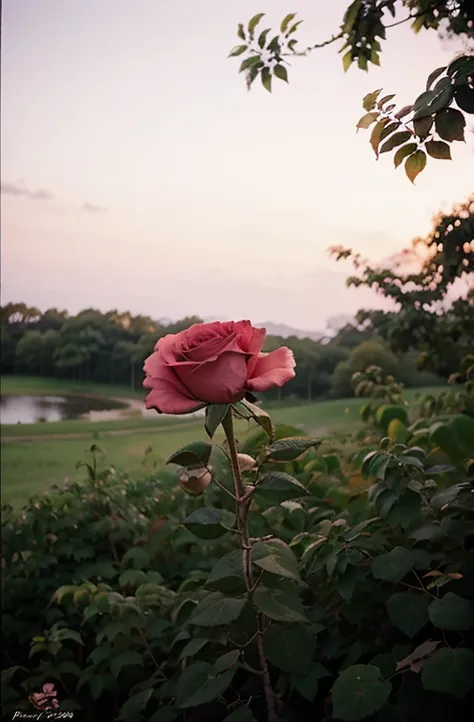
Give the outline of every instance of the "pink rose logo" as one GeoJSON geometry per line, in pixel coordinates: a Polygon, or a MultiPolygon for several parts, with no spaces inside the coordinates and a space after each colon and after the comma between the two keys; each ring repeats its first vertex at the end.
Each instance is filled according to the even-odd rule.
{"type": "Polygon", "coordinates": [[[195,325],[177,334],[171,334],[159,339],[154,351],[146,360],[144,366],[146,377],[143,384],[150,392],[146,399],[146,408],[169,414],[185,414],[196,410],[207,404],[221,404],[232,403],[244,398],[246,392],[262,392],[277,386],[282,386],[295,376],[295,363],[292,351],[285,346],[269,353],[261,352],[266,333],[264,329],[255,329],[248,320],[235,322],[217,322],[195,325]]]}
{"type": "Polygon", "coordinates": [[[45,683],[42,688],[42,692],[32,693],[28,698],[32,705],[38,710],[45,710],[50,711],[59,708],[59,703],[57,699],[57,692],[54,687],[54,684],[50,683],[45,683]]]}

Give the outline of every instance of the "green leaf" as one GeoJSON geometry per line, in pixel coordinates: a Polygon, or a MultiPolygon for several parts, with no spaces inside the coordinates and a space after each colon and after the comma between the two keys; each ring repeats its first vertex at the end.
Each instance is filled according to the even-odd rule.
{"type": "MultiPolygon", "coordinates": [[[[205,429],[210,438],[212,438],[215,432],[226,416],[230,408],[230,404],[213,404],[206,407],[205,429]]],[[[251,58],[246,60],[252,60],[251,58]]],[[[243,65],[247,61],[244,61],[243,65]]]]}
{"type": "Polygon", "coordinates": [[[411,570],[416,562],[416,558],[411,551],[403,547],[395,547],[388,553],[375,557],[372,561],[371,567],[372,573],[375,578],[395,583],[399,583],[411,570]]]}
{"type": "Polygon", "coordinates": [[[291,681],[297,691],[306,699],[311,702],[314,700],[318,691],[318,680],[332,675],[325,669],[321,663],[313,661],[303,674],[293,675],[292,674],[291,681]]]}
{"type": "Polygon", "coordinates": [[[209,643],[209,640],[196,637],[190,640],[185,646],[182,650],[179,656],[179,660],[182,660],[188,657],[192,657],[200,651],[205,645],[209,643]]]}
{"type": "MultiPolygon", "coordinates": [[[[373,110],[375,108],[377,99],[382,89],[377,90],[369,93],[364,96],[362,103],[364,110],[369,111],[373,110]]],[[[393,97],[392,95],[387,97],[393,97]]]]}
{"type": "Polygon", "coordinates": [[[471,649],[461,648],[453,649],[445,647],[436,651],[431,657],[424,661],[421,676],[424,690],[449,694],[460,699],[465,697],[474,686],[474,653],[471,649]]]}
{"type": "Polygon", "coordinates": [[[405,170],[406,174],[413,184],[420,172],[422,172],[426,165],[426,155],[424,151],[419,149],[412,154],[407,159],[405,163],[405,170]]]}
{"type": "Polygon", "coordinates": [[[121,574],[119,578],[119,585],[121,589],[122,589],[128,586],[132,587],[136,587],[147,582],[148,578],[147,574],[142,570],[132,569],[128,569],[121,574]]]}
{"type": "Polygon", "coordinates": [[[240,655],[240,651],[237,649],[228,652],[222,655],[215,661],[211,672],[211,676],[216,676],[228,670],[234,666],[238,662],[240,655]]]}
{"type": "Polygon", "coordinates": [[[466,121],[462,113],[458,110],[451,108],[446,108],[435,115],[435,125],[436,131],[441,138],[446,141],[451,142],[455,140],[460,141],[464,141],[464,130],[466,123],[466,121]]]}
{"type": "Polygon", "coordinates": [[[259,585],[255,591],[253,597],[254,604],[260,611],[271,619],[278,621],[293,623],[305,622],[307,621],[297,588],[290,584],[285,586],[281,581],[278,588],[269,588],[259,585]]]}
{"type": "Polygon", "coordinates": [[[308,450],[309,448],[317,446],[321,444],[320,440],[304,438],[304,437],[293,437],[289,438],[284,438],[274,442],[269,448],[267,454],[268,461],[286,462],[295,460],[308,450]]]}
{"type": "Polygon", "coordinates": [[[394,121],[387,124],[385,124],[384,127],[381,132],[380,137],[380,141],[384,140],[387,137],[401,126],[401,122],[399,121],[394,121]]]}
{"type": "MultiPolygon", "coordinates": [[[[257,56],[251,56],[243,60],[241,64],[239,69],[239,73],[249,69],[250,67],[255,65],[260,62],[261,62],[261,58],[258,54],[257,56]]],[[[218,405],[216,406],[220,406],[222,405],[218,405]]],[[[206,408],[206,412],[207,414],[207,410],[206,408]]]]}
{"type": "Polygon", "coordinates": [[[257,722],[247,706],[242,706],[235,710],[228,716],[224,720],[223,722],[257,722]]]}
{"type": "Polygon", "coordinates": [[[443,629],[451,631],[464,631],[474,627],[474,604],[469,600],[464,599],[451,592],[447,592],[442,598],[434,600],[431,604],[428,611],[431,622],[437,627],[443,629]]]}
{"type": "Polygon", "coordinates": [[[248,24],[248,30],[250,34],[252,34],[258,24],[265,15],[265,13],[258,13],[252,17],[248,24]]]}
{"type": "Polygon", "coordinates": [[[442,66],[433,71],[428,77],[426,85],[426,90],[429,91],[431,87],[431,86],[438,77],[445,71],[447,66],[442,66]]]}
{"type": "Polygon", "coordinates": [[[244,28],[243,24],[239,23],[238,26],[237,34],[239,38],[245,41],[246,39],[244,28]]]}
{"type": "Polygon", "coordinates": [[[265,47],[267,36],[271,29],[266,29],[259,35],[258,42],[259,47],[262,49],[265,47]]]}
{"type": "Polygon", "coordinates": [[[235,524],[235,515],[225,510],[211,507],[202,507],[192,512],[184,521],[184,526],[196,536],[202,539],[215,539],[226,533],[235,524]]]}
{"type": "Polygon", "coordinates": [[[285,472],[272,471],[265,474],[261,477],[256,488],[256,493],[264,497],[274,501],[283,501],[300,498],[309,494],[308,490],[297,480],[285,472]]]}
{"type": "Polygon", "coordinates": [[[335,718],[342,720],[360,720],[373,714],[385,704],[391,692],[391,684],[381,678],[380,670],[376,667],[369,665],[353,665],[342,672],[339,676],[332,688],[333,714],[335,718]]]}
{"type": "Polygon", "coordinates": [[[425,143],[426,150],[430,156],[436,159],[445,159],[452,160],[451,155],[450,146],[446,143],[442,141],[430,140],[425,143]]]}
{"type": "Polygon", "coordinates": [[[407,115],[413,110],[414,106],[412,105],[408,105],[403,107],[396,113],[395,117],[400,120],[401,119],[407,115]]]}
{"type": "Polygon", "coordinates": [[[372,49],[370,56],[370,62],[376,66],[380,66],[380,57],[378,52],[374,49],[372,49]]]}
{"type": "Polygon", "coordinates": [[[448,66],[447,70],[447,74],[452,77],[456,76],[456,74],[461,73],[463,77],[474,74],[474,60],[473,56],[469,55],[464,55],[457,58],[448,66]]]}
{"type": "Polygon", "coordinates": [[[415,134],[421,139],[425,139],[429,134],[434,122],[434,116],[427,116],[413,121],[415,134]]]}
{"type": "Polygon", "coordinates": [[[344,15],[343,20],[342,30],[345,35],[350,33],[354,26],[359,14],[359,12],[362,6],[362,0],[354,0],[349,6],[346,10],[344,15]]]}
{"type": "Polygon", "coordinates": [[[454,99],[459,108],[465,112],[469,114],[474,114],[474,89],[470,88],[466,83],[457,89],[455,93],[454,99]]]}
{"type": "Polygon", "coordinates": [[[242,54],[247,50],[248,46],[246,45],[238,45],[233,48],[230,53],[228,57],[236,57],[242,54]]]}
{"type": "Polygon", "coordinates": [[[408,637],[413,638],[423,627],[428,621],[428,607],[430,603],[430,597],[422,593],[416,594],[409,592],[404,592],[396,594],[389,598],[386,604],[388,614],[393,624],[404,632],[408,637]]]}
{"type": "Polygon", "coordinates": [[[389,138],[383,144],[380,149],[380,153],[388,152],[396,147],[405,143],[412,137],[411,131],[400,131],[395,133],[389,138]]]}
{"type": "Polygon", "coordinates": [[[377,122],[373,128],[370,138],[370,143],[375,153],[378,159],[378,151],[379,145],[381,141],[381,135],[388,121],[388,118],[383,118],[377,122]]]}
{"type": "Polygon", "coordinates": [[[70,640],[75,642],[80,645],[84,646],[81,636],[76,630],[62,628],[54,632],[53,636],[54,642],[61,642],[65,640],[70,640]]]}
{"type": "Polygon", "coordinates": [[[377,112],[369,112],[364,115],[357,123],[357,129],[365,129],[369,128],[371,124],[377,120],[379,113],[377,112]]]}
{"type": "MultiPolygon", "coordinates": [[[[288,31],[286,37],[295,32],[299,26],[299,25],[303,23],[303,19],[293,24],[288,31]]],[[[288,46],[291,50],[291,44],[298,42],[296,40],[293,40],[289,41],[288,46]]]]}
{"type": "Polygon", "coordinates": [[[281,80],[288,82],[288,76],[286,68],[282,65],[278,64],[274,66],[273,71],[275,76],[281,80]]]}
{"type": "Polygon", "coordinates": [[[235,550],[227,554],[216,562],[209,576],[206,585],[218,591],[229,593],[233,593],[243,592],[245,588],[243,572],[243,554],[241,550],[235,550]]]}
{"type": "MultiPolygon", "coordinates": [[[[441,643],[440,641],[435,641],[427,640],[419,645],[407,656],[401,659],[398,659],[396,665],[396,670],[398,671],[403,668],[410,667],[414,662],[418,662],[423,659],[431,655],[441,643]]],[[[394,669],[389,671],[389,677],[395,672],[395,663],[392,668],[394,669]]]]}
{"type": "Polygon", "coordinates": [[[453,97],[454,92],[454,88],[449,77],[445,77],[438,81],[433,90],[422,93],[415,102],[414,107],[415,112],[414,119],[422,118],[427,115],[431,115],[447,107],[450,103],[453,97]]]}
{"type": "Polygon", "coordinates": [[[363,54],[359,52],[358,59],[358,67],[363,70],[367,71],[368,69],[368,61],[367,57],[363,54]]]}
{"type": "Polygon", "coordinates": [[[296,17],[297,13],[290,13],[285,16],[281,23],[280,27],[281,33],[285,33],[288,27],[290,22],[296,17]]]}
{"type": "Polygon", "coordinates": [[[264,648],[265,656],[271,663],[284,672],[302,674],[307,670],[312,661],[316,646],[316,638],[310,627],[305,625],[297,624],[288,626],[272,625],[264,635],[264,648]]]}
{"type": "Polygon", "coordinates": [[[406,427],[403,422],[398,419],[392,419],[389,424],[387,430],[387,436],[393,441],[399,443],[406,443],[409,437],[409,433],[406,427]]]}
{"type": "Polygon", "coordinates": [[[402,421],[406,425],[408,425],[408,417],[406,407],[399,404],[384,404],[377,409],[376,416],[377,424],[386,432],[389,424],[392,419],[396,418],[402,421]]]}
{"type": "Polygon", "coordinates": [[[270,573],[283,577],[296,580],[300,578],[296,557],[288,545],[280,539],[276,539],[266,542],[257,542],[252,548],[252,562],[260,568],[270,573]]]}
{"type": "Polygon", "coordinates": [[[204,441],[199,441],[188,444],[172,454],[168,459],[166,463],[168,464],[173,463],[188,468],[199,468],[208,465],[212,449],[212,444],[204,441]]]}
{"type": "Polygon", "coordinates": [[[395,97],[395,94],[390,94],[383,97],[383,98],[378,101],[377,106],[379,109],[383,108],[384,105],[395,97]]]}
{"type": "Polygon", "coordinates": [[[347,72],[353,61],[352,50],[349,50],[343,57],[342,59],[343,67],[344,72],[347,72]]]}
{"type": "Polygon", "coordinates": [[[121,708],[118,719],[126,721],[134,722],[139,719],[153,693],[153,688],[148,688],[130,697],[121,708]]]}
{"type": "Polygon", "coordinates": [[[272,79],[271,72],[269,68],[270,67],[264,67],[261,72],[261,79],[263,87],[269,92],[271,93],[272,91],[272,79]]]}
{"type": "Polygon", "coordinates": [[[124,666],[136,666],[138,665],[143,666],[143,662],[144,656],[138,652],[133,650],[130,650],[123,652],[116,657],[111,660],[110,667],[112,674],[117,678],[122,670],[124,666]]]}
{"type": "Polygon", "coordinates": [[[474,452],[474,418],[461,413],[452,418],[449,423],[457,441],[457,445],[462,455],[468,456],[474,452]]]}
{"type": "Polygon", "coordinates": [[[181,674],[176,684],[176,706],[182,709],[185,709],[205,704],[221,696],[229,686],[236,671],[236,667],[229,670],[225,673],[217,676],[212,676],[212,665],[206,662],[198,661],[186,668],[181,674]]]}
{"type": "Polygon", "coordinates": [[[122,562],[125,566],[129,566],[129,562],[131,562],[131,566],[135,569],[143,569],[150,565],[150,556],[148,552],[144,549],[139,547],[132,547],[126,552],[122,558],[122,562]]]}
{"type": "Polygon", "coordinates": [[[237,405],[240,413],[241,408],[243,408],[245,418],[251,418],[260,425],[270,438],[272,440],[274,436],[274,428],[270,417],[267,412],[266,412],[258,406],[245,399],[237,405]]]}
{"type": "Polygon", "coordinates": [[[200,601],[189,619],[189,623],[204,627],[213,627],[228,624],[239,617],[246,603],[246,598],[228,598],[219,592],[212,592],[205,597],[200,601]]]}

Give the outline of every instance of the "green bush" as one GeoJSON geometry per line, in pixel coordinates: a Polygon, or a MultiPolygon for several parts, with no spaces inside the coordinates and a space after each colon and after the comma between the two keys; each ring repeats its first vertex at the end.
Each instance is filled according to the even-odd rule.
{"type": "MultiPolygon", "coordinates": [[[[62,709],[80,710],[86,720],[261,722],[269,721],[267,683],[282,722],[328,719],[343,720],[468,720],[474,701],[474,506],[472,418],[460,415],[443,420],[421,419],[406,428],[405,443],[382,436],[383,430],[368,426],[357,438],[319,441],[302,439],[297,429],[277,428],[271,441],[261,428],[240,439],[239,451],[256,459],[258,465],[242,472],[248,503],[236,507],[229,449],[201,441],[174,454],[170,465],[135,483],[116,470],[88,462],[88,481],[56,489],[33,500],[19,514],[3,509],[3,711],[28,710],[27,696],[46,682],[55,682],[62,709]],[[200,497],[187,496],[178,483],[183,469],[200,463],[211,468],[215,480],[200,497]],[[243,508],[249,544],[242,543],[243,508]],[[249,572],[254,582],[250,592],[246,586],[249,572]]],[[[259,411],[261,424],[271,433],[268,418],[259,411]]]]}

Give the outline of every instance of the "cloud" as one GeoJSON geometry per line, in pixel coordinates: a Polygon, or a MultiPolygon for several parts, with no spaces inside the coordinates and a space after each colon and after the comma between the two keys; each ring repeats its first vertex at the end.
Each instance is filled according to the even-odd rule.
{"type": "Polygon", "coordinates": [[[50,191],[42,188],[35,190],[31,190],[23,183],[17,183],[1,182],[1,193],[7,195],[26,198],[32,200],[49,201],[55,198],[55,195],[50,191]]]}
{"type": "Polygon", "coordinates": [[[107,212],[107,208],[102,206],[91,203],[87,201],[83,203],[82,208],[83,211],[94,214],[102,213],[106,213],[107,212]]]}

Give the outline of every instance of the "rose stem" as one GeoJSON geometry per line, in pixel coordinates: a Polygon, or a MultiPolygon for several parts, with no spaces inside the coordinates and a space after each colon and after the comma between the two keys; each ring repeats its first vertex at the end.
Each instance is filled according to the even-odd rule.
{"type": "MultiPolygon", "coordinates": [[[[236,507],[237,527],[243,551],[243,567],[245,583],[249,597],[252,593],[254,586],[251,562],[251,546],[248,529],[248,514],[252,496],[247,496],[240,469],[233,425],[232,411],[230,408],[222,422],[229,449],[234,483],[234,491],[236,499],[236,507]]],[[[257,622],[258,626],[256,640],[268,712],[268,722],[277,722],[277,715],[275,701],[275,696],[272,689],[268,667],[263,648],[263,637],[265,626],[265,618],[263,614],[257,613],[257,622]]]]}

